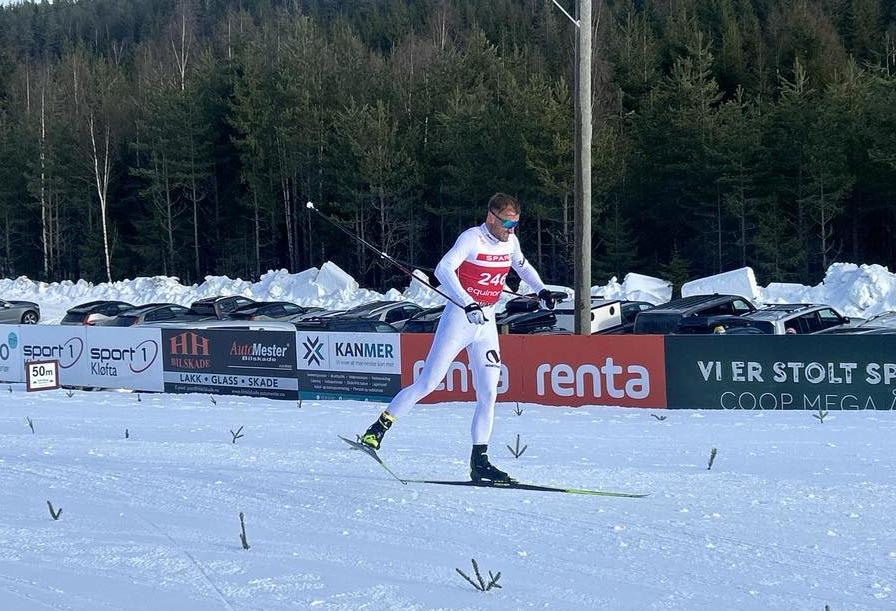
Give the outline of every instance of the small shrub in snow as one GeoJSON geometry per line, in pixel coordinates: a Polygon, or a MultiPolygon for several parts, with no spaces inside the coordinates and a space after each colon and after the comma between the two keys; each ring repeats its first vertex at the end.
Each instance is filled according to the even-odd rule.
{"type": "Polygon", "coordinates": [[[516,442],[516,447],[514,448],[509,445],[506,446],[513,456],[518,459],[525,451],[528,446],[524,445],[520,450],[520,437],[517,433],[516,442]]]}
{"type": "Polygon", "coordinates": [[[710,454],[709,459],[707,470],[711,470],[711,468],[713,464],[717,454],[717,450],[714,446],[711,450],[710,454]]]}
{"type": "Polygon", "coordinates": [[[54,510],[52,503],[48,499],[47,503],[49,510],[51,516],[53,520],[58,520],[62,512],[61,506],[58,510],[54,510]]]}
{"type": "Polygon", "coordinates": [[[35,432],[32,419],[30,417],[26,417],[26,422],[29,427],[33,435],[35,432]]]}
{"type": "Polygon", "coordinates": [[[244,516],[243,512],[239,512],[239,517],[241,526],[241,530],[240,537],[242,548],[245,550],[251,549],[247,541],[246,533],[245,528],[244,516]]]}
{"type": "Polygon", "coordinates": [[[651,416],[652,416],[659,421],[663,421],[668,418],[666,417],[668,416],[662,415],[662,416],[655,414],[651,414],[651,416]]]}
{"type": "Polygon", "coordinates": [[[68,398],[72,398],[74,394],[74,391],[72,390],[68,390],[67,389],[66,394],[68,398]]]}
{"type": "Polygon", "coordinates": [[[244,426],[240,426],[235,433],[233,430],[229,430],[233,438],[231,443],[235,444],[237,440],[245,435],[240,434],[244,426]]]}
{"type": "Polygon", "coordinates": [[[828,412],[819,407],[818,412],[817,414],[813,414],[813,418],[814,417],[818,419],[820,423],[823,423],[825,418],[828,414],[828,412]]]}
{"type": "Polygon", "coordinates": [[[519,402],[517,402],[516,405],[514,412],[515,412],[517,416],[518,416],[522,415],[523,411],[520,407],[519,402]]]}
{"type": "Polygon", "coordinates": [[[497,583],[501,575],[500,571],[496,574],[494,574],[490,571],[488,572],[490,580],[486,583],[486,582],[480,573],[476,559],[471,559],[472,564],[476,581],[472,579],[459,568],[454,569],[459,574],[477,590],[483,592],[489,591],[493,588],[502,588],[502,586],[497,583]]]}
{"type": "Polygon", "coordinates": [[[209,396],[209,398],[212,404],[216,405],[217,403],[216,398],[215,400],[214,396],[209,396]]]}

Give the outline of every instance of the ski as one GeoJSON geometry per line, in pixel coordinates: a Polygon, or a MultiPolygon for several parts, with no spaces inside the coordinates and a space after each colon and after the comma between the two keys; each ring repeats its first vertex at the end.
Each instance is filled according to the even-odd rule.
{"type": "Polygon", "coordinates": [[[510,482],[494,482],[486,481],[476,482],[472,481],[410,479],[401,481],[405,483],[429,484],[474,487],[510,489],[546,492],[553,492],[573,494],[612,497],[635,498],[642,498],[650,496],[646,493],[636,493],[557,487],[523,483],[514,481],[510,482]]]}
{"type": "Polygon", "coordinates": [[[362,452],[369,456],[374,460],[395,479],[406,485],[408,482],[397,475],[385,464],[374,449],[359,442],[348,439],[337,434],[337,437],[347,443],[354,449],[362,452]]]}

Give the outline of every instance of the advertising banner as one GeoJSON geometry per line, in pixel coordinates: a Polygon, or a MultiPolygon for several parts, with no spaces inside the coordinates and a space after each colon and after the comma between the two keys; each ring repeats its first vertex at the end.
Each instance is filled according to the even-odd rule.
{"type": "Polygon", "coordinates": [[[300,395],[305,398],[328,399],[388,400],[401,389],[401,335],[392,333],[343,333],[298,331],[296,335],[297,355],[297,373],[300,395]]]}
{"type": "Polygon", "coordinates": [[[67,326],[57,325],[19,325],[19,339],[21,343],[21,356],[23,362],[54,360],[59,361],[59,381],[61,385],[80,386],[89,386],[88,377],[88,361],[86,352],[85,327],[78,325],[67,326]]]}
{"type": "Polygon", "coordinates": [[[164,388],[166,392],[184,393],[188,392],[244,395],[293,400],[298,399],[297,384],[294,371],[296,356],[295,333],[287,331],[162,329],[162,343],[164,388]]]}
{"type": "MultiPolygon", "coordinates": [[[[663,337],[657,336],[555,336],[501,335],[500,340],[500,357],[501,373],[498,388],[498,401],[517,401],[566,406],[601,405],[662,408],[666,405],[663,337]]],[[[440,386],[423,401],[430,403],[446,401],[474,401],[475,397],[472,374],[468,366],[466,352],[462,351],[454,361],[440,386]]],[[[403,334],[402,339],[402,352],[404,360],[402,385],[410,384],[420,372],[432,341],[432,334],[403,334]]]]}
{"type": "Polygon", "coordinates": [[[15,382],[20,383],[25,381],[23,361],[21,352],[20,329],[19,325],[4,325],[2,331],[0,331],[0,382],[15,382]]]}
{"type": "Polygon", "coordinates": [[[121,388],[159,392],[164,390],[161,348],[161,330],[157,328],[141,327],[120,328],[116,327],[85,327],[86,342],[87,376],[83,385],[104,388],[121,388]]]}
{"type": "Polygon", "coordinates": [[[893,409],[896,404],[896,336],[801,335],[771,336],[671,336],[666,338],[669,407],[760,410],[838,410],[893,409]]]}

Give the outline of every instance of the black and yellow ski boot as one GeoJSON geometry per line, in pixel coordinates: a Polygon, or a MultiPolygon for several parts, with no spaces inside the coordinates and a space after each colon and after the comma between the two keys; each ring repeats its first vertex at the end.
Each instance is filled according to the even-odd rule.
{"type": "Polygon", "coordinates": [[[487,444],[473,445],[470,462],[470,477],[473,482],[511,483],[516,481],[507,474],[490,463],[487,453],[487,444]]]}
{"type": "Polygon", "coordinates": [[[375,422],[371,425],[360,439],[360,443],[372,448],[375,450],[379,450],[382,439],[386,432],[393,424],[395,417],[383,411],[375,422]]]}

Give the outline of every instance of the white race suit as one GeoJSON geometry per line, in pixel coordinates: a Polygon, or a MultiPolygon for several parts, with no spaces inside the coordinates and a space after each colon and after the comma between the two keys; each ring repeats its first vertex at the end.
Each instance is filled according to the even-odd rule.
{"type": "Polygon", "coordinates": [[[440,384],[457,354],[466,347],[476,395],[476,407],[471,427],[472,444],[487,444],[491,434],[501,365],[497,328],[494,319],[494,305],[500,298],[510,267],[537,293],[545,287],[539,276],[522,254],[516,234],[511,234],[505,243],[493,236],[485,224],[465,230],[435,268],[435,274],[441,284],[439,288],[456,303],[448,302],[439,322],[432,345],[420,374],[413,383],[399,392],[390,403],[387,412],[396,417],[403,415],[440,384]],[[482,308],[488,321],[484,324],[470,323],[462,306],[478,303],[482,308]]]}

